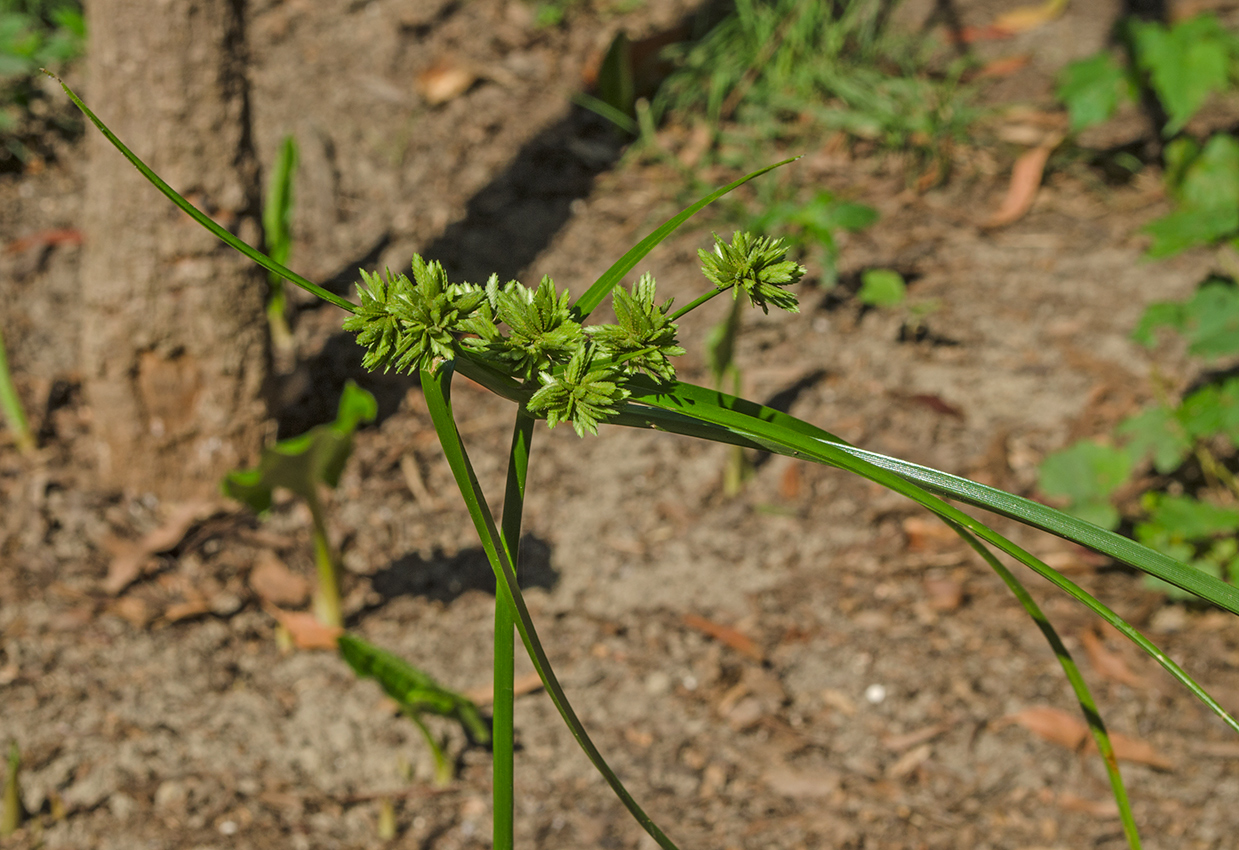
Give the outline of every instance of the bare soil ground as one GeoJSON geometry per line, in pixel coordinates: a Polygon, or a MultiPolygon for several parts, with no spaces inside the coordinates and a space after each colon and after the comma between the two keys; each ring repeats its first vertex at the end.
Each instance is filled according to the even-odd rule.
{"type": "MultiPolygon", "coordinates": [[[[653,816],[684,848],[1117,848],[1125,845],[1098,758],[1030,732],[1037,717],[1062,736],[1063,724],[1047,708],[1077,711],[1053,655],[998,579],[908,503],[836,471],[754,456],[755,476],[734,499],[721,492],[727,448],[613,427],[583,442],[563,428],[537,434],[525,524],[528,597],[554,665],[600,748],[653,816]],[[730,643],[709,636],[710,624],[735,630],[730,643]]],[[[446,790],[431,786],[429,757],[413,726],[330,653],[280,652],[249,576],[266,559],[310,570],[308,518],[290,502],[262,524],[223,502],[200,511],[135,584],[110,594],[105,581],[113,555],[178,513],[152,496],[106,493],[91,485],[90,414],[75,387],[73,292],[90,281],[71,240],[33,239],[0,256],[1,320],[21,387],[45,438],[33,462],[0,445],[0,739],[22,745],[24,804],[36,817],[1,848],[376,848],[380,801],[394,802],[400,847],[448,850],[489,846],[489,756],[443,725],[460,777],[446,790]]],[[[823,187],[878,207],[882,221],[844,243],[843,273],[893,265],[912,279],[910,304],[938,301],[921,341],[899,342],[907,308],[875,311],[803,285],[800,315],[746,315],[740,351],[748,397],[771,401],[862,446],[1032,494],[1038,460],[1074,437],[1102,433],[1149,397],[1152,357],[1127,338],[1145,304],[1189,294],[1214,261],[1203,251],[1156,264],[1142,260],[1138,226],[1166,209],[1155,173],[1113,186],[1079,162],[1055,160],[1030,214],[1001,231],[978,226],[1000,200],[1017,144],[959,149],[945,185],[917,193],[901,158],[824,141],[773,179],[823,187]]],[[[522,2],[285,2],[254,3],[250,28],[257,148],[269,157],[287,131],[302,143],[294,265],[310,277],[346,286],[358,265],[404,267],[413,250],[444,260],[455,277],[550,275],[580,291],[633,241],[677,209],[675,170],[655,159],[624,158],[606,127],[567,104],[585,66],[621,24],[639,35],[673,24],[688,5],[659,0],[629,12],[581,11],[563,29],[539,30],[522,2]],[[464,93],[432,108],[414,84],[435,63],[477,77],[464,93]]],[[[406,380],[363,376],[337,311],[298,301],[299,361],[282,397],[281,430],[292,434],[325,417],[344,378],[356,376],[381,397],[381,423],[364,431],[331,508],[331,529],[343,552],[349,627],[463,690],[487,685],[494,585],[442,460],[418,388],[406,380]]],[[[1112,729],[1153,750],[1123,767],[1148,848],[1232,848],[1238,823],[1239,741],[1157,666],[1082,609],[1036,581],[1030,584],[1086,670],[1112,729]]],[[[651,847],[581,754],[541,692],[518,698],[518,844],[522,847],[651,847]]],[[[1233,711],[1239,710],[1239,622],[1227,614],[1167,604],[1132,575],[1060,541],[1001,526],[1144,630],[1233,711]]],[[[978,45],[983,56],[1031,55],[1029,65],[991,90],[992,100],[1045,107],[1053,69],[1103,45],[1119,3],[1075,3],[1061,19],[1010,41],[978,45]]],[[[0,180],[0,235],[7,244],[75,224],[83,173],[70,148],[44,170],[0,180]]],[[[456,403],[485,489],[500,494],[511,409],[461,380],[456,403]]],[[[706,219],[662,246],[643,264],[678,301],[702,290],[695,253],[725,221],[706,219]]],[[[704,335],[726,305],[713,304],[684,321],[684,378],[705,382],[704,335]]],[[[964,24],[983,25],[1013,3],[959,2],[964,24]]],[[[1036,109],[1001,113],[993,125],[1038,133],[1036,109]]],[[[1159,351],[1159,369],[1179,381],[1193,376],[1180,351],[1159,351]]]]}

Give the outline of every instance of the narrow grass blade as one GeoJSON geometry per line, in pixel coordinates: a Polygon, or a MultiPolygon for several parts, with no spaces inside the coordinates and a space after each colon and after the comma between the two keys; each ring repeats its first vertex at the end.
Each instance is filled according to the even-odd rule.
{"type": "Polygon", "coordinates": [[[0,333],[0,412],[14,435],[17,447],[24,455],[33,452],[36,447],[36,442],[27,420],[21,400],[11,379],[4,343],[3,335],[0,333]]]}
{"type": "Polygon", "coordinates": [[[49,73],[62,87],[68,96],[109,141],[115,147],[135,166],[142,175],[184,212],[220,239],[261,266],[324,300],[350,312],[356,312],[356,307],[352,303],[297,274],[236,237],[184,198],[159,177],[110,130],[63,81],[49,73]]]}
{"type": "MultiPolygon", "coordinates": [[[[509,596],[500,590],[497,583],[494,620],[493,711],[493,850],[512,850],[514,843],[514,704],[515,608],[509,596]]],[[[519,548],[524,498],[534,420],[522,406],[517,412],[510,451],[501,526],[503,540],[507,551],[516,554],[516,567],[519,575],[519,548]]]]}
{"type": "Polygon", "coordinates": [[[838,437],[788,414],[704,387],[683,383],[659,386],[649,382],[633,382],[634,400],[691,415],[700,407],[714,405],[775,425],[812,440],[836,445],[848,454],[887,470],[938,495],[991,511],[1091,548],[1186,590],[1235,614],[1239,614],[1239,588],[1179,562],[1130,539],[1032,500],[937,470],[855,447],[838,437]],[[678,401],[668,405],[651,401],[661,395],[674,395],[678,401]]]}
{"type": "Polygon", "coordinates": [[[1180,667],[1142,634],[1093,596],[1031,554],[988,527],[917,485],[857,455],[853,449],[810,437],[805,434],[722,405],[684,399],[669,391],[655,391],[639,398],[651,408],[640,412],[636,405],[628,404],[622,424],[639,424],[724,442],[747,441],[742,443],[776,453],[812,460],[852,472],[911,499],[948,521],[954,522],[1027,566],[1093,611],[1139,646],[1233,729],[1239,733],[1239,723],[1180,667]],[[698,422],[684,427],[686,418],[698,422]],[[655,411],[674,415],[660,416],[655,411]]]}
{"type": "Polygon", "coordinates": [[[1113,746],[1092,694],[1078,667],[1053,626],[1024,586],[986,546],[967,530],[953,522],[947,521],[948,525],[983,558],[1014,594],[1046,638],[1065,673],[1096,743],[1108,776],[1130,850],[1140,850],[1141,842],[1113,746]]]}
{"type": "Polygon", "coordinates": [[[639,242],[610,267],[573,305],[581,322],[596,308],[619,281],[643,258],[662,241],[704,207],[751,180],[774,169],[795,161],[797,156],[762,168],[716,190],[685,209],[660,226],[639,242]]]}
{"type": "Polygon", "coordinates": [[[547,692],[579,745],[632,815],[663,850],[679,850],[636,802],[598,751],[567,699],[545,653],[517,583],[512,555],[496,526],[458,432],[450,404],[450,385],[453,369],[452,362],[443,364],[436,372],[422,371],[421,383],[434,426],[449,464],[496,576],[499,593],[506,595],[513,605],[516,616],[516,627],[547,692]]]}

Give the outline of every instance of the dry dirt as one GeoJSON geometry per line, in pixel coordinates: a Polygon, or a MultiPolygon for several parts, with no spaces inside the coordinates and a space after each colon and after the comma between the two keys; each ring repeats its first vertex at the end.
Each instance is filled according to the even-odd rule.
{"type": "MultiPolygon", "coordinates": [[[[837,471],[753,456],[754,476],[737,497],[722,494],[727,448],[611,427],[592,440],[538,428],[525,519],[528,598],[554,666],[598,746],[653,816],[683,848],[974,848],[1056,850],[1125,846],[1098,758],[1033,734],[1034,719],[1062,734],[1054,708],[1075,712],[1069,688],[1042,637],[992,573],[908,503],[837,471]],[[709,636],[710,624],[734,630],[731,643],[709,636]]],[[[395,803],[398,847],[446,850],[489,846],[489,755],[443,724],[460,776],[445,790],[431,786],[429,756],[414,727],[331,653],[282,652],[249,580],[255,565],[275,558],[309,571],[308,517],[288,501],[261,523],[223,502],[205,511],[121,594],[106,591],[112,553],[169,522],[177,507],[92,488],[89,411],[75,387],[73,292],[90,281],[72,242],[35,239],[0,257],[3,332],[44,444],[34,461],[0,443],[0,740],[20,743],[25,806],[35,818],[1,848],[354,848],[383,846],[375,827],[383,799],[395,803]]],[[[880,224],[844,241],[843,278],[871,266],[896,266],[911,277],[910,304],[937,302],[921,342],[899,342],[908,308],[874,311],[803,285],[800,315],[746,315],[739,355],[748,397],[771,401],[862,446],[1033,494],[1038,460],[1074,437],[1101,433],[1149,398],[1151,364],[1182,381],[1192,377],[1180,351],[1142,351],[1127,335],[1148,302],[1188,295],[1215,259],[1205,251],[1150,264],[1135,229],[1166,209],[1155,173],[1113,186],[1079,163],[1055,160],[1030,214],[1004,230],[977,226],[999,203],[1017,144],[961,148],[945,185],[914,192],[902,160],[825,141],[772,179],[825,188],[878,207],[880,224]]],[[[585,65],[621,24],[640,34],[673,24],[687,5],[653,0],[628,13],[582,12],[561,29],[538,30],[521,0],[327,2],[288,0],[251,6],[256,145],[268,157],[288,131],[302,144],[294,266],[343,288],[358,265],[403,267],[414,250],[445,261],[455,276],[550,274],[579,292],[638,237],[676,210],[678,177],[665,163],[621,153],[608,129],[567,104],[585,65]],[[414,84],[435,63],[477,75],[466,92],[432,108],[414,84]]],[[[463,690],[488,683],[494,585],[438,450],[418,388],[406,380],[363,377],[337,311],[298,300],[299,366],[286,383],[279,423],[286,434],[323,419],[345,377],[356,376],[381,397],[381,423],[364,430],[331,508],[331,530],[343,553],[349,627],[463,690]]],[[[1232,848],[1238,822],[1239,740],[1152,662],[1074,603],[1029,582],[1091,680],[1110,728],[1155,750],[1123,768],[1148,848],[1232,848]]],[[[517,839],[522,848],[652,847],[590,766],[541,692],[517,699],[517,839]]],[[[1142,628],[1233,711],[1239,710],[1239,622],[1227,614],[1166,604],[1131,575],[1058,540],[999,525],[1142,628]]],[[[1074,3],[1062,19],[1013,40],[977,46],[985,57],[1031,54],[1030,65],[991,91],[992,99],[1046,106],[1052,69],[1101,46],[1119,3],[1074,3]]],[[[7,243],[75,225],[83,173],[70,148],[44,170],[0,180],[0,234],[7,243]]],[[[485,489],[500,494],[511,407],[460,380],[456,405],[485,489]]],[[[642,263],[681,302],[703,289],[694,254],[723,219],[691,226],[642,263]]],[[[727,305],[715,302],[683,322],[683,378],[706,382],[703,339],[727,305]]],[[[980,25],[1016,3],[959,2],[964,23],[980,25]]],[[[1037,131],[1036,111],[990,121],[1037,131]]]]}

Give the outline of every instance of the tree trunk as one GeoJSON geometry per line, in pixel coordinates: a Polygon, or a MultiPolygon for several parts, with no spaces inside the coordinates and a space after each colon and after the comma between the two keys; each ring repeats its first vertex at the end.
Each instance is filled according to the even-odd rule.
{"type": "MultiPolygon", "coordinates": [[[[92,409],[102,483],[132,493],[153,492],[164,498],[183,499],[211,492],[224,472],[255,457],[264,433],[269,352],[264,314],[265,273],[221,243],[162,197],[99,133],[88,133],[90,167],[84,213],[85,247],[81,275],[86,313],[82,340],[86,397],[92,409]]],[[[259,244],[261,191],[251,139],[242,0],[91,0],[88,4],[88,103],[116,134],[172,186],[245,241],[259,244]]]]}

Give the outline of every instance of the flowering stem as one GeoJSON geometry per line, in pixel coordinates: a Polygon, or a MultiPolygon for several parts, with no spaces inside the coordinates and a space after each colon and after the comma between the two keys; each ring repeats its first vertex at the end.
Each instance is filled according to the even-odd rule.
{"type": "Polygon", "coordinates": [[[670,321],[676,321],[689,312],[705,303],[719,294],[727,290],[725,289],[715,288],[698,297],[693,301],[676,311],[668,317],[670,321]]]}

